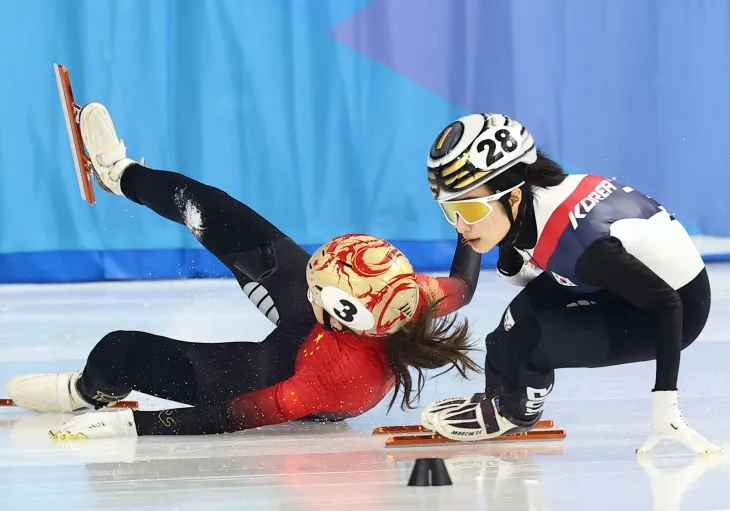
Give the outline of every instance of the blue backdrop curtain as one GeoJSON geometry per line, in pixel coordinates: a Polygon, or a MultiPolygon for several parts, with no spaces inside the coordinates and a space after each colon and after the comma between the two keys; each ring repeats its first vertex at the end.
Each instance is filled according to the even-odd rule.
{"type": "MultiPolygon", "coordinates": [[[[435,135],[454,118],[475,111],[498,111],[514,116],[530,129],[541,146],[570,170],[602,174],[627,182],[664,202],[696,234],[730,236],[724,213],[730,203],[725,178],[730,160],[730,3],[710,0],[185,0],[76,0],[72,2],[4,1],[0,7],[0,40],[3,50],[0,117],[0,282],[55,282],[227,275],[227,271],[201,248],[184,227],[172,224],[123,198],[98,194],[98,203],[90,208],[79,195],[52,71],[54,61],[68,66],[79,102],[102,101],[109,108],[133,159],[146,157],[148,166],[178,171],[222,188],[252,207],[309,249],[343,232],[368,232],[396,242],[420,270],[448,269],[456,235],[431,199],[425,175],[426,154],[435,135]]],[[[494,253],[484,257],[484,267],[494,264],[494,253]]]]}

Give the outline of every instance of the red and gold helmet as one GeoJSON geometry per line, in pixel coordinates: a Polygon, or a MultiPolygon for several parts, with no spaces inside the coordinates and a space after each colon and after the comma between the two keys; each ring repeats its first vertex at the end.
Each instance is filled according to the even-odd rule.
{"type": "Polygon", "coordinates": [[[414,270],[405,255],[391,244],[379,238],[363,234],[348,234],[337,237],[321,246],[311,257],[307,269],[307,280],[309,288],[309,299],[319,305],[345,326],[372,336],[384,336],[396,332],[412,319],[417,309],[419,296],[414,270]]]}

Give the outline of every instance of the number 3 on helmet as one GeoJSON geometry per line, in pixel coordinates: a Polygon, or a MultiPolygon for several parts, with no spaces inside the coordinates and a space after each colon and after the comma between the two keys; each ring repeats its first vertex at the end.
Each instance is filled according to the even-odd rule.
{"type": "Polygon", "coordinates": [[[398,331],[412,319],[418,307],[419,293],[413,269],[405,255],[389,243],[376,237],[363,234],[349,234],[337,237],[321,246],[310,258],[306,271],[309,298],[350,329],[374,336],[385,336],[398,331]]]}

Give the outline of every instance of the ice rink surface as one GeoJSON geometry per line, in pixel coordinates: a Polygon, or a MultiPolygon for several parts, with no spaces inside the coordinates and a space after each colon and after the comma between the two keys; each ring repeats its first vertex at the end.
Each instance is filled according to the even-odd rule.
{"type": "MultiPolygon", "coordinates": [[[[66,442],[52,441],[46,433],[69,416],[32,414],[13,408],[0,408],[0,511],[73,510],[336,510],[341,511],[396,510],[559,510],[563,511],[692,510],[713,511],[730,508],[730,452],[702,459],[673,444],[660,446],[640,463],[633,453],[649,432],[653,362],[615,368],[559,371],[544,416],[568,431],[565,441],[538,443],[463,444],[443,447],[385,449],[383,437],[371,435],[375,426],[417,422],[420,409],[407,414],[396,409],[386,416],[384,404],[356,419],[337,424],[296,423],[213,437],[172,437],[66,442]],[[414,458],[444,457],[453,481],[453,486],[420,488],[406,486],[414,458]]],[[[4,382],[13,375],[29,372],[62,372],[82,368],[89,350],[107,332],[120,329],[144,330],[184,340],[220,342],[260,340],[272,328],[240,291],[233,279],[168,282],[0,286],[0,398],[5,396],[4,382]]],[[[713,441],[730,445],[730,265],[712,265],[713,305],[709,322],[699,341],[684,352],[680,373],[680,406],[690,424],[713,441]]],[[[464,311],[481,339],[494,327],[517,288],[501,283],[491,271],[483,273],[475,299],[464,311]]],[[[469,395],[484,388],[481,374],[466,382],[449,374],[428,382],[420,404],[448,396],[469,395]]],[[[162,401],[134,394],[148,410],[162,407],[162,401]]]]}

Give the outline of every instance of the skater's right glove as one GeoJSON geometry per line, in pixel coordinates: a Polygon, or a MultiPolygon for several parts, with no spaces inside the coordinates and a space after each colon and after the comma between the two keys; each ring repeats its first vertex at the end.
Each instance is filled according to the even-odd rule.
{"type": "Polygon", "coordinates": [[[651,433],[645,442],[635,453],[639,455],[647,454],[662,440],[673,440],[678,441],[694,452],[701,455],[722,451],[721,448],[710,442],[692,428],[683,417],[678,407],[677,391],[654,391],[652,396],[653,400],[653,412],[651,433]]]}

